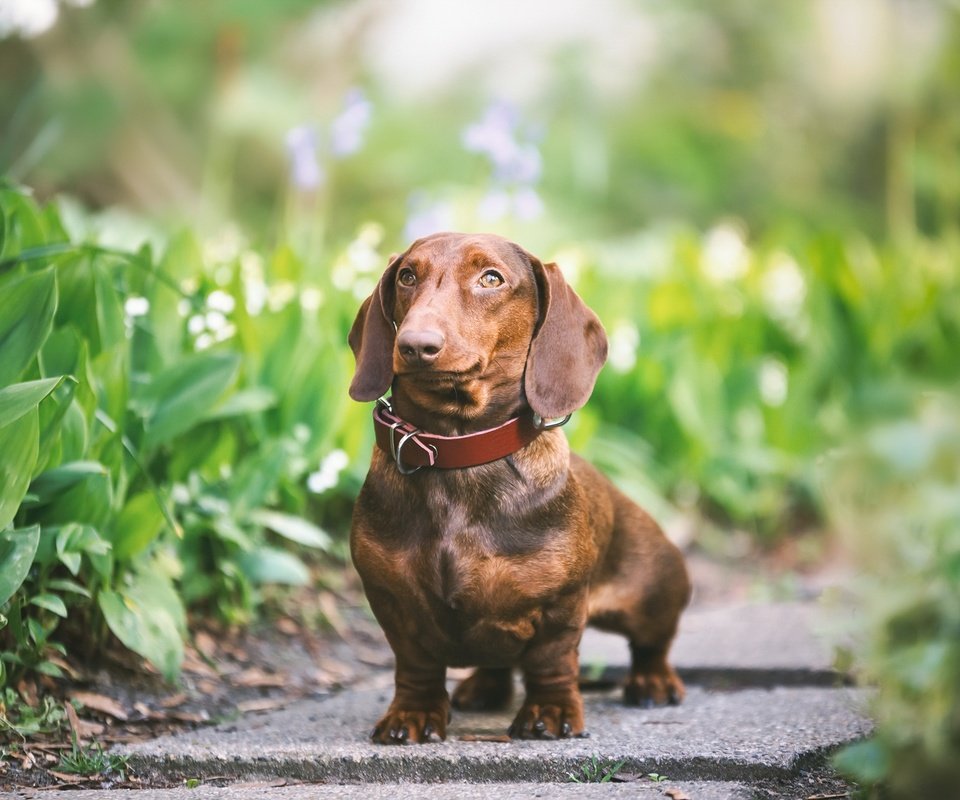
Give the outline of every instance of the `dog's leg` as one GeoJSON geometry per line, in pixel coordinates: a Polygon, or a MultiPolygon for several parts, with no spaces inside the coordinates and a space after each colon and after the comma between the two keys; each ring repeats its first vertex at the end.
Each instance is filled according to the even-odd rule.
{"type": "Polygon", "coordinates": [[[637,706],[648,708],[658,705],[678,705],[685,696],[684,684],[667,660],[667,649],[662,647],[652,647],[630,641],[630,649],[632,662],[631,669],[624,686],[623,698],[626,705],[637,706]]]}
{"type": "Polygon", "coordinates": [[[438,742],[446,738],[446,728],[450,718],[450,702],[445,687],[445,667],[431,664],[414,664],[398,656],[395,678],[395,696],[385,715],[379,720],[371,733],[371,740],[381,744],[396,744],[438,742]]]}
{"type": "Polygon", "coordinates": [[[468,677],[459,683],[453,693],[452,702],[453,707],[459,710],[478,711],[499,710],[508,706],[513,694],[513,685],[512,668],[478,668],[468,677]]]}
{"type": "Polygon", "coordinates": [[[612,540],[598,579],[591,588],[589,601],[590,625],[601,629],[622,634],[630,641],[631,669],[624,687],[624,704],[647,707],[681,702],[685,694],[683,682],[668,662],[668,652],[676,632],[681,612],[689,600],[690,584],[681,553],[669,542],[649,516],[624,498],[620,498],[612,540]]]}
{"type": "MultiPolygon", "coordinates": [[[[582,628],[575,630],[569,629],[560,635],[544,636],[542,641],[531,645],[521,662],[526,690],[526,697],[508,731],[511,737],[523,739],[550,739],[589,735],[584,732],[583,703],[578,684],[579,659],[578,646],[582,632],[582,628]]],[[[573,611],[566,619],[584,619],[579,611],[573,611]]]]}

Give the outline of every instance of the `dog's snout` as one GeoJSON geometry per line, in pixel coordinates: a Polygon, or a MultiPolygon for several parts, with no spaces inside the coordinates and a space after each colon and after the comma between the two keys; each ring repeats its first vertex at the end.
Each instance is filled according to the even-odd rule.
{"type": "Polygon", "coordinates": [[[411,364],[431,364],[436,360],[445,343],[445,337],[437,330],[406,330],[399,333],[397,340],[397,345],[400,353],[404,360],[411,364]]]}

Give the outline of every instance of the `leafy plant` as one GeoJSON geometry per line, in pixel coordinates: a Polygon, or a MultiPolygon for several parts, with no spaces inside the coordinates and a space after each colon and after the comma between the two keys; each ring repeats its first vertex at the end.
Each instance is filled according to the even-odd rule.
{"type": "MultiPolygon", "coordinates": [[[[306,476],[332,442],[333,425],[304,427],[311,409],[279,388],[286,387],[316,396],[317,371],[299,369],[289,360],[292,351],[308,357],[342,320],[306,318],[299,305],[260,315],[237,311],[235,324],[206,304],[243,301],[241,284],[233,283],[238,298],[212,286],[212,277],[187,291],[206,271],[189,239],[176,239],[158,262],[147,247],[130,253],[70,241],[54,208],[38,208],[25,192],[0,186],[0,344],[4,353],[0,373],[0,681],[6,681],[27,669],[60,676],[67,652],[62,639],[73,629],[94,637],[93,653],[108,631],[171,678],[178,672],[186,629],[185,603],[208,602],[228,618],[244,618],[257,603],[257,587],[264,583],[305,584],[309,573],[299,557],[282,542],[326,551],[331,537],[306,518],[306,476]],[[197,314],[218,329],[204,340],[190,330],[197,314]],[[256,345],[244,350],[228,342],[240,329],[256,345]],[[272,376],[277,389],[262,383],[272,376]],[[280,363],[284,373],[269,373],[280,363]]],[[[319,400],[335,420],[336,405],[319,400]]]]}
{"type": "Polygon", "coordinates": [[[878,726],[873,736],[842,751],[836,758],[837,768],[881,797],[904,798],[950,794],[960,782],[960,503],[957,492],[960,470],[960,411],[954,398],[929,394],[915,414],[873,429],[859,443],[835,455],[825,474],[833,517],[859,556],[867,576],[854,586],[861,611],[857,618],[860,646],[854,650],[863,681],[877,688],[872,710],[878,726]]]}
{"type": "Polygon", "coordinates": [[[582,783],[606,783],[612,781],[625,764],[626,758],[616,762],[609,760],[605,761],[595,754],[590,759],[580,766],[578,771],[569,773],[569,782],[582,783]]]}
{"type": "Polygon", "coordinates": [[[41,699],[37,708],[32,707],[22,699],[14,689],[7,687],[2,690],[2,702],[0,702],[0,731],[12,733],[21,738],[26,738],[38,733],[46,733],[58,731],[65,720],[65,714],[61,705],[51,697],[47,696],[41,699]]]}

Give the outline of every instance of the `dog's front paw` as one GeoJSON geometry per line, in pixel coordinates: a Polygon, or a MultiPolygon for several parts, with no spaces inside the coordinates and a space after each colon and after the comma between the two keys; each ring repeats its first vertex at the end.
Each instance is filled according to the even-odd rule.
{"type": "Polygon", "coordinates": [[[370,735],[372,742],[382,744],[437,743],[446,739],[446,728],[449,718],[449,708],[445,705],[425,710],[407,710],[391,708],[377,723],[370,735]]]}
{"type": "Polygon", "coordinates": [[[672,667],[664,663],[661,668],[644,672],[634,672],[629,675],[624,686],[624,703],[629,706],[638,706],[646,708],[651,708],[655,706],[674,705],[681,703],[685,695],[685,688],[683,683],[672,667]]]}
{"type": "Polygon", "coordinates": [[[561,703],[551,702],[541,704],[528,701],[520,709],[508,731],[509,735],[515,739],[541,739],[548,740],[560,738],[578,737],[584,738],[590,734],[584,730],[582,703],[578,702],[561,703]]]}

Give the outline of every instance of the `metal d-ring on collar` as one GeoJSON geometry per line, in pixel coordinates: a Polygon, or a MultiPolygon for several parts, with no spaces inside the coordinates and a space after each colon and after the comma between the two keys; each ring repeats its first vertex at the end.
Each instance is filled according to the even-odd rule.
{"type": "MultiPolygon", "coordinates": [[[[401,458],[402,448],[407,441],[421,431],[418,428],[405,434],[397,445],[394,458],[398,471],[405,475],[413,474],[422,468],[423,464],[410,469],[404,467],[401,458]]],[[[438,454],[436,447],[430,444],[424,445],[433,451],[434,459],[436,459],[438,454]]],[[[391,447],[393,444],[393,431],[391,431],[391,447]]]]}
{"type": "MultiPolygon", "coordinates": [[[[417,472],[423,465],[416,466],[411,469],[404,466],[401,459],[402,448],[410,438],[421,432],[419,429],[415,429],[403,435],[397,444],[395,435],[397,430],[402,424],[399,420],[389,425],[390,430],[389,439],[391,451],[391,456],[395,462],[397,467],[401,474],[408,475],[417,472]]],[[[391,403],[386,398],[382,397],[376,402],[380,405],[387,411],[392,413],[393,409],[391,403]]],[[[431,444],[424,445],[429,448],[433,453],[435,460],[438,455],[437,448],[431,444]]]]}
{"type": "Polygon", "coordinates": [[[535,428],[539,430],[548,430],[560,427],[566,424],[570,419],[572,415],[568,413],[565,417],[549,420],[545,419],[538,414],[534,412],[532,421],[535,428]]]}

